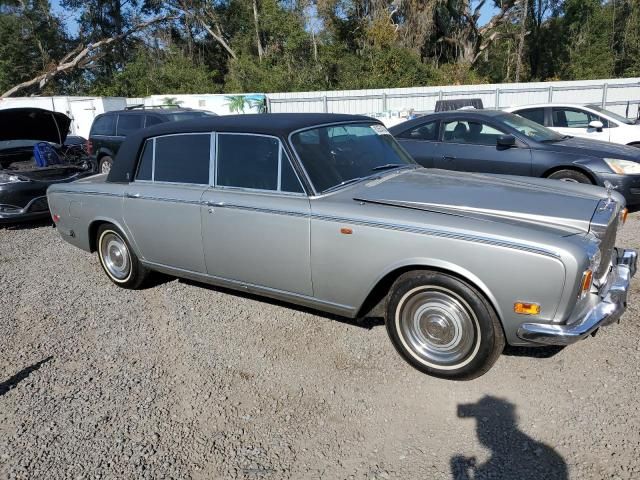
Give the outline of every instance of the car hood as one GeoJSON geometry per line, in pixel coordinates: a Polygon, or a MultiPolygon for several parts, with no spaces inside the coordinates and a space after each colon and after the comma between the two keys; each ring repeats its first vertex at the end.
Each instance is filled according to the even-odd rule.
{"type": "MultiPolygon", "coordinates": [[[[600,201],[607,198],[606,190],[595,186],[526,177],[480,174],[421,168],[414,170],[394,173],[359,185],[351,194],[355,200],[409,209],[421,210],[494,222],[510,223],[521,226],[528,224],[547,230],[551,230],[563,236],[589,232],[591,220],[600,201]]],[[[624,203],[623,197],[614,192],[615,199],[624,203]]]]}
{"type": "Polygon", "coordinates": [[[625,159],[632,160],[640,162],[640,149],[633,147],[608,142],[576,137],[572,137],[561,141],[553,143],[545,143],[546,147],[551,150],[563,153],[572,153],[580,155],[588,154],[592,156],[625,159]]]}
{"type": "Polygon", "coordinates": [[[37,108],[13,108],[0,110],[0,124],[2,127],[0,130],[0,141],[21,140],[34,140],[45,141],[60,144],[64,143],[68,133],[71,122],[71,119],[65,114],[37,108]]]}

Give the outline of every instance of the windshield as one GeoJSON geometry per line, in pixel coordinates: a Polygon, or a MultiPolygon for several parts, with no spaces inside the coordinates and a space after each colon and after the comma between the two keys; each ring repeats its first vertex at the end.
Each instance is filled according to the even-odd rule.
{"type": "Polygon", "coordinates": [[[320,193],[341,185],[388,170],[410,166],[416,168],[416,164],[381,124],[371,122],[334,125],[309,129],[292,135],[292,143],[315,189],[320,193]]]}
{"type": "Polygon", "coordinates": [[[534,140],[541,142],[554,142],[562,140],[564,136],[557,133],[530,120],[515,114],[506,113],[495,117],[501,122],[534,140]]]}
{"type": "Polygon", "coordinates": [[[635,123],[625,117],[608,110],[602,108],[596,105],[588,105],[588,109],[589,108],[603,114],[608,116],[624,124],[632,125],[635,123]]]}

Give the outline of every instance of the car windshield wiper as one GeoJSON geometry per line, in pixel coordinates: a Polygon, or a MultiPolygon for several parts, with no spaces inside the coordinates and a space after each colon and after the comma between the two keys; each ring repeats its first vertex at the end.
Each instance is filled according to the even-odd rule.
{"type": "Polygon", "coordinates": [[[372,168],[371,171],[375,171],[391,169],[400,167],[409,166],[409,164],[397,163],[387,163],[389,164],[380,165],[372,168]]]}

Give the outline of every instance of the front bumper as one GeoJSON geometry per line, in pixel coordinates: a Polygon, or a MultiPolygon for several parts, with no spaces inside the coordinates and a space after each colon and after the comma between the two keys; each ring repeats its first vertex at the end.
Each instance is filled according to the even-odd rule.
{"type": "Polygon", "coordinates": [[[26,206],[21,208],[13,205],[0,205],[0,224],[41,219],[49,217],[50,215],[46,196],[38,196],[29,201],[26,206]]]}
{"type": "Polygon", "coordinates": [[[627,308],[627,297],[631,278],[636,274],[638,253],[634,250],[617,250],[616,261],[605,285],[600,292],[600,301],[581,318],[577,321],[570,324],[555,324],[525,323],[520,326],[517,332],[518,337],[525,341],[545,345],[567,345],[577,342],[594,332],[599,328],[618,321],[627,308]]]}

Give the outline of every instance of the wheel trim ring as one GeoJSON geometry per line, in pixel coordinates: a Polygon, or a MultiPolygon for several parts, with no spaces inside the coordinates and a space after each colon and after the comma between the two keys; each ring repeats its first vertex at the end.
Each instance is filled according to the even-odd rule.
{"type": "Polygon", "coordinates": [[[98,255],[102,266],[104,270],[110,278],[112,280],[117,283],[126,283],[131,277],[133,271],[131,255],[128,246],[122,237],[116,232],[112,230],[104,230],[100,236],[98,244],[98,255]],[[105,238],[109,235],[113,237],[112,243],[117,240],[122,246],[123,251],[126,253],[127,260],[126,261],[128,268],[128,272],[125,278],[119,278],[112,273],[104,258],[105,238]]]}
{"type": "Polygon", "coordinates": [[[423,285],[415,288],[405,293],[399,302],[394,314],[396,330],[399,338],[405,349],[412,357],[420,363],[434,369],[446,371],[461,368],[465,366],[475,358],[480,347],[482,336],[478,319],[474,311],[464,299],[454,292],[446,288],[434,285],[423,285]],[[439,365],[428,361],[416,354],[404,337],[401,323],[402,321],[401,316],[402,308],[408,299],[416,293],[423,290],[434,290],[443,292],[452,296],[465,307],[473,322],[477,333],[473,350],[462,362],[452,365],[439,365]]]}
{"type": "Polygon", "coordinates": [[[107,161],[102,161],[100,167],[101,173],[109,173],[111,168],[111,163],[107,161]]]}

